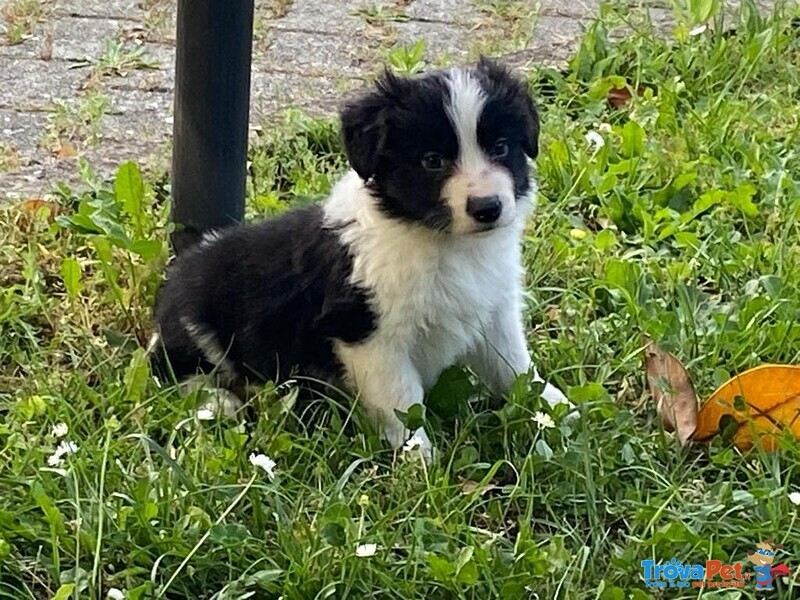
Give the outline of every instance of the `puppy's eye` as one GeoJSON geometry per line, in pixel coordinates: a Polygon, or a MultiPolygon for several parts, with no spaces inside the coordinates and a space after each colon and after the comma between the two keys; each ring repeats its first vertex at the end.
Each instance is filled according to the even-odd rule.
{"type": "Polygon", "coordinates": [[[433,171],[438,171],[444,168],[445,162],[444,158],[440,154],[433,152],[428,152],[423,156],[421,161],[422,165],[426,170],[433,171]]]}
{"type": "Polygon", "coordinates": [[[490,152],[490,156],[495,159],[503,158],[508,155],[509,149],[508,144],[506,140],[501,138],[495,143],[490,152]]]}

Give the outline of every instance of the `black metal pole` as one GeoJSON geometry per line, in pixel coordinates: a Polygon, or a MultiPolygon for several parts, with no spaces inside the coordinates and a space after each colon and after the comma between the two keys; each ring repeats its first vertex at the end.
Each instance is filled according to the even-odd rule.
{"type": "Polygon", "coordinates": [[[244,210],[254,0],[179,0],[177,18],[174,136],[172,164],[172,218],[177,228],[171,239],[177,253],[196,242],[203,231],[242,221],[244,210]]]}

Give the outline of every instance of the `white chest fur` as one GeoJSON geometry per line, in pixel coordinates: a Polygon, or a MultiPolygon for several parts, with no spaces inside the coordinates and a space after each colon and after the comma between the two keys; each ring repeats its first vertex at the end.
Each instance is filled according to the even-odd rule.
{"type": "Polygon", "coordinates": [[[327,219],[346,225],[342,229],[342,240],[351,247],[354,263],[352,282],[363,286],[370,291],[378,318],[378,329],[375,334],[399,351],[409,356],[420,373],[425,387],[430,387],[443,369],[453,364],[483,339],[483,328],[499,310],[518,305],[521,286],[520,245],[522,223],[485,233],[456,236],[444,236],[386,218],[376,208],[356,177],[354,181],[349,174],[334,191],[326,207],[327,219]]]}

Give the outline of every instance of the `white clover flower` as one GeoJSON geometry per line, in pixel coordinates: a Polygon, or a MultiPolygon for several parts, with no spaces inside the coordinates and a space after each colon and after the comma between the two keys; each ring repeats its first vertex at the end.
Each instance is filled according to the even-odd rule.
{"type": "Polygon", "coordinates": [[[361,544],[356,549],[356,556],[360,557],[365,558],[371,557],[375,555],[377,551],[377,544],[361,544]]]}
{"type": "Polygon", "coordinates": [[[792,492],[788,494],[788,497],[791,503],[795,505],[800,506],[800,492],[792,492]]]}
{"type": "Polygon", "coordinates": [[[49,466],[54,467],[58,467],[63,461],[62,456],[54,452],[51,456],[48,457],[47,462],[49,466]]]}
{"type": "Polygon", "coordinates": [[[532,418],[532,419],[537,425],[540,430],[552,428],[556,426],[554,421],[551,416],[541,411],[537,411],[532,418]]]}
{"type": "Polygon", "coordinates": [[[694,27],[691,31],[690,29],[689,35],[692,36],[697,36],[705,32],[708,28],[709,27],[705,24],[694,27]]]}
{"type": "Polygon", "coordinates": [[[265,455],[252,453],[249,457],[250,463],[254,466],[263,469],[272,481],[275,477],[275,471],[274,471],[276,464],[272,459],[265,455]]]}
{"type": "Polygon", "coordinates": [[[214,419],[215,415],[214,411],[209,408],[201,408],[196,411],[196,418],[201,421],[209,421],[214,419]]]}
{"type": "Polygon", "coordinates": [[[107,594],[107,598],[111,600],[124,600],[125,596],[124,592],[117,588],[112,587],[108,590],[107,594]]]}
{"type": "Polygon", "coordinates": [[[79,448],[76,443],[63,440],[56,448],[51,456],[46,460],[51,467],[57,467],[62,463],[65,456],[76,453],[79,448]]]}
{"type": "Polygon", "coordinates": [[[603,137],[596,131],[590,130],[592,131],[587,132],[585,136],[586,141],[594,148],[599,149],[605,145],[605,141],[603,137]]]}
{"type": "Polygon", "coordinates": [[[62,422],[60,422],[54,425],[52,430],[51,435],[57,439],[66,436],[69,431],[68,425],[62,422]]]}
{"type": "Polygon", "coordinates": [[[415,434],[404,444],[403,449],[404,452],[410,452],[423,446],[424,441],[419,435],[415,434]]]}

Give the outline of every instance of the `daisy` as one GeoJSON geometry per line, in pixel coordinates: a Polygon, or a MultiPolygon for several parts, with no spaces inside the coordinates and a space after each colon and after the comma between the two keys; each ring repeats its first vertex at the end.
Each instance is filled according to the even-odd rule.
{"type": "Polygon", "coordinates": [[[410,452],[422,446],[424,442],[419,436],[415,434],[407,441],[403,447],[403,452],[410,452]]]}
{"type": "Polygon", "coordinates": [[[375,555],[377,551],[377,544],[361,544],[356,549],[356,556],[364,558],[371,557],[375,555]]]}
{"type": "Polygon", "coordinates": [[[46,460],[51,467],[57,467],[62,463],[65,456],[76,453],[79,448],[76,443],[63,440],[56,448],[51,456],[46,460]]]}
{"type": "Polygon", "coordinates": [[[531,419],[538,425],[539,430],[547,429],[555,427],[555,423],[551,416],[541,411],[537,411],[531,419]]]}
{"type": "Polygon", "coordinates": [[[275,477],[275,471],[274,471],[276,464],[272,459],[265,455],[252,453],[249,457],[250,463],[254,466],[263,469],[272,481],[275,477]]]}
{"type": "Polygon", "coordinates": [[[594,131],[588,131],[585,136],[586,141],[593,147],[598,149],[602,148],[605,144],[605,140],[598,132],[594,131]]]}
{"type": "Polygon", "coordinates": [[[196,411],[196,418],[201,421],[209,421],[214,419],[215,417],[214,411],[209,408],[201,408],[196,411]]]}

